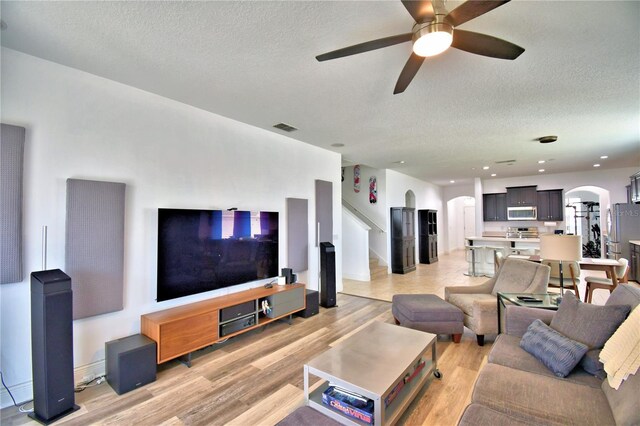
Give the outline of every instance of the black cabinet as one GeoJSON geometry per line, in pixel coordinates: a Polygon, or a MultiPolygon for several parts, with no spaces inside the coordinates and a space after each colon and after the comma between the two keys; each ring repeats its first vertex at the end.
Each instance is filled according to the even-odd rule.
{"type": "Polygon", "coordinates": [[[629,279],[633,280],[640,283],[640,245],[634,244],[630,244],[630,260],[629,258],[630,266],[629,279]]]}
{"type": "Polygon", "coordinates": [[[510,207],[537,206],[537,195],[536,186],[523,186],[521,187],[507,187],[507,206],[510,207]]]}
{"type": "Polygon", "coordinates": [[[391,223],[391,263],[393,273],[406,273],[416,270],[415,253],[415,208],[398,207],[390,209],[391,223]]]}
{"type": "Polygon", "coordinates": [[[418,210],[418,217],[419,241],[419,259],[420,263],[427,264],[433,263],[438,261],[437,234],[437,210],[418,210]]]}
{"type": "Polygon", "coordinates": [[[483,194],[483,215],[484,221],[507,221],[507,193],[493,193],[491,194],[483,194]]]}
{"type": "Polygon", "coordinates": [[[564,221],[564,214],[563,189],[557,189],[555,190],[551,190],[537,191],[537,220],[542,221],[564,221]]]}

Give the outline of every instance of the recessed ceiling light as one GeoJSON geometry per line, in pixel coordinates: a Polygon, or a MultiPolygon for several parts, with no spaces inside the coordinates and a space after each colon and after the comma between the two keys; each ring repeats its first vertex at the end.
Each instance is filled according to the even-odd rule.
{"type": "Polygon", "coordinates": [[[538,138],[538,141],[543,144],[556,142],[558,138],[557,136],[550,135],[552,136],[545,136],[538,138]]]}
{"type": "Polygon", "coordinates": [[[593,167],[600,167],[600,164],[594,164],[593,167]]]}
{"type": "Polygon", "coordinates": [[[483,170],[487,170],[491,167],[488,166],[483,166],[483,170]]]}
{"type": "Polygon", "coordinates": [[[495,177],[498,175],[496,173],[492,173],[491,176],[491,177],[495,177]]]}
{"type": "Polygon", "coordinates": [[[398,164],[403,164],[406,162],[403,160],[398,160],[400,161],[396,161],[393,163],[398,164]]]}
{"type": "Polygon", "coordinates": [[[540,160],[539,159],[538,164],[543,164],[547,161],[543,160],[540,160]]]}
{"type": "Polygon", "coordinates": [[[543,173],[541,172],[545,172],[545,169],[539,169],[538,172],[543,173]]]}
{"type": "Polygon", "coordinates": [[[342,143],[335,143],[330,145],[333,147],[342,147],[346,146],[342,143]]]}
{"type": "Polygon", "coordinates": [[[450,183],[455,183],[455,180],[450,180],[450,183]]]}
{"type": "Polygon", "coordinates": [[[600,159],[608,159],[608,156],[606,155],[602,155],[604,156],[600,156],[600,159]]]}

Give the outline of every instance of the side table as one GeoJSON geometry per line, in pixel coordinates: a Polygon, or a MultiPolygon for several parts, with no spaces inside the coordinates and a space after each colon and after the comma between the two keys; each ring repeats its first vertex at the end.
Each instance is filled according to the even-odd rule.
{"type": "Polygon", "coordinates": [[[562,295],[555,293],[534,294],[528,293],[508,293],[498,292],[497,297],[498,332],[499,335],[501,332],[501,312],[503,307],[506,307],[506,302],[512,305],[552,310],[558,310],[558,304],[557,300],[562,295]],[[527,296],[534,297],[539,300],[542,302],[529,302],[518,299],[519,296],[527,296]]]}

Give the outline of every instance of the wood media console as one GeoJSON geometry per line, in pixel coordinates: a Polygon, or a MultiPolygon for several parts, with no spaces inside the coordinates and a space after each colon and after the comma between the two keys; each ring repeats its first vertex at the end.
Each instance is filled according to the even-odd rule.
{"type": "Polygon", "coordinates": [[[141,332],[157,343],[157,364],[186,355],[188,356],[186,363],[190,366],[190,356],[192,352],[233,336],[237,335],[291,315],[306,308],[305,284],[293,284],[284,286],[275,285],[270,288],[260,287],[142,315],[141,320],[141,332]],[[264,315],[262,308],[262,301],[267,301],[272,310],[264,315]]]}

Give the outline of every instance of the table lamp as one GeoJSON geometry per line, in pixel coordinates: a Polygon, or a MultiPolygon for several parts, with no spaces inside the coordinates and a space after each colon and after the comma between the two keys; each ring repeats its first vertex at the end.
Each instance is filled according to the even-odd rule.
{"type": "Polygon", "coordinates": [[[573,235],[564,235],[544,234],[540,236],[540,258],[544,260],[551,260],[559,262],[559,272],[561,295],[564,293],[564,285],[563,268],[562,261],[580,261],[582,258],[582,241],[581,236],[573,235]]]}

